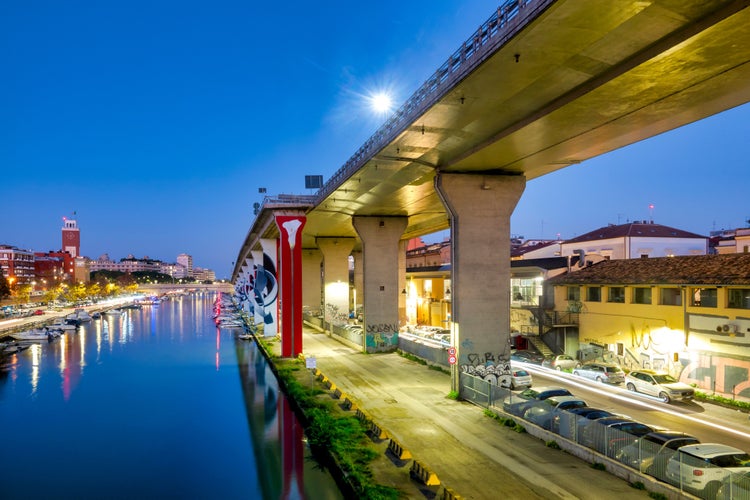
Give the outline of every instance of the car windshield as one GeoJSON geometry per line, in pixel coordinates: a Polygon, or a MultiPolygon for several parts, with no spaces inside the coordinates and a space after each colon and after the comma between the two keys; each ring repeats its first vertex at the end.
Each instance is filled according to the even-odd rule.
{"type": "Polygon", "coordinates": [[[523,370],[517,370],[515,371],[514,372],[514,376],[521,377],[527,376],[529,375],[528,372],[527,372],[523,370]]]}
{"type": "Polygon", "coordinates": [[[670,383],[674,383],[678,381],[675,378],[668,374],[662,374],[658,375],[654,375],[653,377],[655,381],[659,384],[670,383]]]}

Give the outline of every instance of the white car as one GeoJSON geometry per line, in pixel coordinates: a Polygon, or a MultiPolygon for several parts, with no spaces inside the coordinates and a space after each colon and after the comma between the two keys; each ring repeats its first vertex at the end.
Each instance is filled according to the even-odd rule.
{"type": "Polygon", "coordinates": [[[652,370],[633,370],[625,376],[625,380],[626,388],[630,391],[637,392],[657,397],[662,401],[668,403],[676,399],[687,400],[692,400],[694,396],[694,388],[686,384],[680,382],[670,375],[666,373],[658,373],[652,370]]]}
{"type": "Polygon", "coordinates": [[[722,444],[710,443],[681,446],[667,463],[666,472],[666,478],[668,482],[681,489],[697,493],[703,498],[714,498],[724,479],[732,473],[746,472],[750,466],[750,455],[743,450],[722,444]]]}
{"type": "Polygon", "coordinates": [[[532,377],[530,373],[520,368],[511,367],[511,380],[510,387],[514,390],[518,388],[528,388],[532,386],[532,377]]]}

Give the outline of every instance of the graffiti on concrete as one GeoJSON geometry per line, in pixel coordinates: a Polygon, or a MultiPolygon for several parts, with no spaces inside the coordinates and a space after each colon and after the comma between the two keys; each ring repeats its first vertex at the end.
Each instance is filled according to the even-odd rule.
{"type": "Polygon", "coordinates": [[[385,349],[389,350],[398,347],[398,332],[382,332],[372,333],[369,327],[366,336],[366,346],[371,348],[380,349],[385,349]]]}
{"type": "Polygon", "coordinates": [[[373,333],[371,334],[383,333],[381,334],[390,333],[398,333],[398,324],[389,324],[381,323],[379,324],[367,324],[366,329],[368,334],[373,333]]]}
{"type": "Polygon", "coordinates": [[[497,356],[491,352],[486,352],[482,355],[475,353],[471,353],[467,355],[468,362],[460,365],[461,371],[468,374],[479,377],[491,384],[506,388],[511,386],[511,371],[510,360],[506,357],[508,353],[498,353],[497,356]]]}
{"type": "Polygon", "coordinates": [[[340,326],[346,324],[348,321],[348,314],[340,309],[340,308],[337,304],[329,303],[325,303],[325,321],[333,325],[340,326]]]}

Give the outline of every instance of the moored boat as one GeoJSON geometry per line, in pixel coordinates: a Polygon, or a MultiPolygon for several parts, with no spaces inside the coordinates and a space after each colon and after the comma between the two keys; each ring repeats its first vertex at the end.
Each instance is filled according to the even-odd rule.
{"type": "Polygon", "coordinates": [[[19,341],[51,341],[62,334],[60,330],[55,330],[44,328],[46,329],[36,329],[13,333],[9,335],[12,339],[19,341]]]}

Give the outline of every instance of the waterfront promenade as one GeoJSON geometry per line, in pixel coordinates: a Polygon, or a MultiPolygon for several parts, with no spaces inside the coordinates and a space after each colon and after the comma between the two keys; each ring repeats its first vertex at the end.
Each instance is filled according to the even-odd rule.
{"type": "MultiPolygon", "coordinates": [[[[565,452],[547,447],[543,441],[524,433],[518,433],[486,416],[480,407],[447,398],[451,379],[446,373],[428,368],[395,354],[362,354],[311,328],[304,327],[303,352],[306,358],[314,357],[317,369],[363,410],[391,437],[440,480],[442,486],[463,499],[590,499],[615,498],[622,500],[648,498],[648,492],[631,487],[628,483],[565,452]]],[[[411,460],[398,461],[385,452],[374,465],[376,479],[379,483],[401,489],[408,498],[433,498],[440,487],[427,488],[409,477],[411,460]]],[[[272,343],[274,349],[279,349],[279,343],[272,343]]]]}

